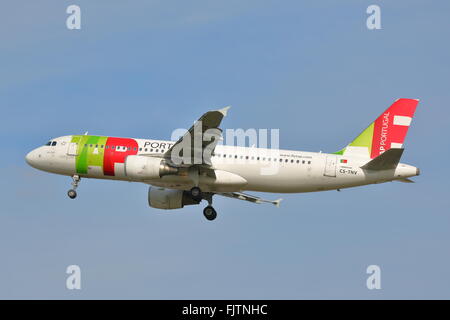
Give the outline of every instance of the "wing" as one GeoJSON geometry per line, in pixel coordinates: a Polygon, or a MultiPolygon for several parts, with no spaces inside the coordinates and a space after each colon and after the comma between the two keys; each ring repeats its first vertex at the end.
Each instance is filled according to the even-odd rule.
{"type": "Polygon", "coordinates": [[[279,203],[283,200],[281,198],[276,200],[267,200],[254,196],[243,193],[237,192],[227,192],[223,193],[215,193],[215,194],[227,197],[236,199],[243,200],[255,203],[270,203],[276,205],[277,207],[281,204],[279,203]]]}
{"type": "Polygon", "coordinates": [[[222,135],[222,131],[219,127],[222,120],[226,115],[228,110],[231,107],[226,107],[222,109],[208,112],[202,115],[186,133],[166,152],[164,156],[170,159],[173,164],[183,166],[190,166],[196,164],[202,164],[211,165],[211,156],[222,135]]]}

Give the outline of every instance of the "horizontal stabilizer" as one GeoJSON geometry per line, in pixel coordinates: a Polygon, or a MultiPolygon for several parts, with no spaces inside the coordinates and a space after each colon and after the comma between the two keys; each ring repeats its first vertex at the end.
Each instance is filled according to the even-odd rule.
{"type": "Polygon", "coordinates": [[[394,181],[397,181],[405,183],[414,183],[416,182],[412,180],[407,178],[403,178],[405,179],[398,179],[394,181]]]}
{"type": "Polygon", "coordinates": [[[375,158],[370,161],[360,168],[370,170],[386,170],[395,169],[397,166],[404,150],[403,148],[391,148],[375,158]]]}

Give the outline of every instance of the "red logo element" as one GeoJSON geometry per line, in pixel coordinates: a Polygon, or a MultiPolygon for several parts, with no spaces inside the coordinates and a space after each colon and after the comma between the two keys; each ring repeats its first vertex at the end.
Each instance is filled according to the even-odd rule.
{"type": "Polygon", "coordinates": [[[103,166],[104,175],[111,176],[115,176],[115,172],[114,165],[117,163],[124,163],[127,156],[137,154],[138,150],[138,144],[135,139],[125,138],[120,138],[108,137],[106,142],[104,155],[103,166]]]}
{"type": "Polygon", "coordinates": [[[413,117],[419,100],[411,99],[399,99],[393,104],[380,116],[374,121],[374,130],[371,153],[371,158],[374,158],[391,148],[391,143],[403,144],[405,138],[408,130],[409,126],[398,125],[394,125],[394,120],[395,116],[413,117]]]}

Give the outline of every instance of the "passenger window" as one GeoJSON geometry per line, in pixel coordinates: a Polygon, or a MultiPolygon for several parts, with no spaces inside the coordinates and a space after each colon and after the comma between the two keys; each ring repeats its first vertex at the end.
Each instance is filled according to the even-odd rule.
{"type": "Polygon", "coordinates": [[[115,149],[115,146],[111,146],[111,149],[115,149]]]}
{"type": "Polygon", "coordinates": [[[311,161],[308,161],[308,164],[311,164],[311,161]]]}
{"type": "Polygon", "coordinates": [[[134,150],[135,151],[138,149],[135,147],[134,150]]]}
{"type": "Polygon", "coordinates": [[[96,145],[95,148],[98,148],[98,145],[96,145]]]}
{"type": "Polygon", "coordinates": [[[129,152],[131,149],[131,147],[126,148],[128,149],[129,152]]]}
{"type": "Polygon", "coordinates": [[[280,157],[279,161],[282,162],[282,159],[280,157]]]}
{"type": "Polygon", "coordinates": [[[149,149],[145,148],[145,152],[149,151],[147,150],[149,149]]]}
{"type": "Polygon", "coordinates": [[[295,160],[291,160],[291,163],[295,162],[293,161],[295,160]]]}
{"type": "Polygon", "coordinates": [[[305,164],[305,160],[302,160],[302,164],[305,164]]]}
{"type": "Polygon", "coordinates": [[[296,163],[299,163],[299,160],[297,160],[296,163]]]}
{"type": "Polygon", "coordinates": [[[156,149],[155,152],[158,152],[160,150],[156,149]]]}
{"type": "Polygon", "coordinates": [[[105,146],[105,149],[108,149],[109,147],[110,146],[105,146]]]}

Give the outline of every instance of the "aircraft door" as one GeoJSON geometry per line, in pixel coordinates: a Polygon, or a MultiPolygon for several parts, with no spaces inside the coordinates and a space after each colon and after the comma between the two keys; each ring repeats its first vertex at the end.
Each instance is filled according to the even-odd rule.
{"type": "Polygon", "coordinates": [[[67,155],[74,156],[78,155],[77,151],[78,151],[79,138],[75,138],[70,142],[69,142],[68,146],[67,155]]]}
{"type": "Polygon", "coordinates": [[[332,177],[336,177],[336,168],[337,156],[333,155],[328,155],[326,159],[325,169],[324,172],[324,176],[332,177]]]}

